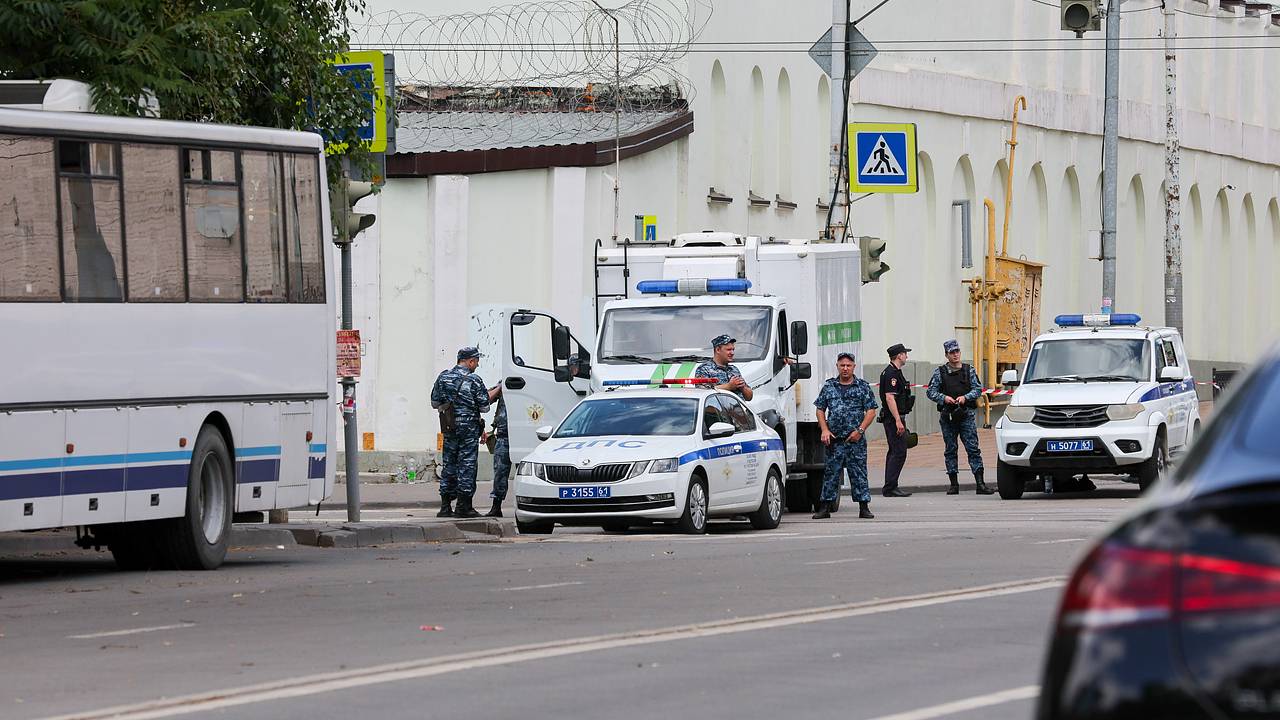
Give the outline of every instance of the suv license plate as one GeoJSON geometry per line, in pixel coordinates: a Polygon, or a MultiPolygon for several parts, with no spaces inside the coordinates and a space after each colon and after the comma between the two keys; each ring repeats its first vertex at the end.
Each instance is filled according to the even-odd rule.
{"type": "Polygon", "coordinates": [[[1094,450],[1094,440],[1050,440],[1046,442],[1046,451],[1051,452],[1089,452],[1094,450]]]}
{"type": "Polygon", "coordinates": [[[605,499],[611,497],[611,488],[607,486],[590,486],[586,487],[563,487],[558,489],[560,499],[605,499]]]}

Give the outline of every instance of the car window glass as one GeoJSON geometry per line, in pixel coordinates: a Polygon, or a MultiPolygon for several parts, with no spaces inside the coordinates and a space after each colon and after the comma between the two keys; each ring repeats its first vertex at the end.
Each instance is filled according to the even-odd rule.
{"type": "Polygon", "coordinates": [[[756,429],[756,425],[753,414],[745,405],[735,398],[722,395],[717,397],[726,410],[734,425],[737,432],[753,431],[756,429]]]}
{"type": "Polygon", "coordinates": [[[719,422],[733,423],[719,403],[719,399],[717,395],[713,395],[708,397],[705,403],[703,411],[703,432],[709,432],[712,425],[719,422]]]}
{"type": "Polygon", "coordinates": [[[1167,339],[1161,342],[1161,350],[1163,357],[1163,361],[1164,367],[1178,367],[1175,349],[1173,343],[1167,339]]]}

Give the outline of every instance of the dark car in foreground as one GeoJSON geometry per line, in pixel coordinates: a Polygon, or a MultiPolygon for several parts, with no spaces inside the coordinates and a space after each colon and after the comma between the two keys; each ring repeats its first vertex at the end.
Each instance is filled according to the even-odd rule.
{"type": "Polygon", "coordinates": [[[1280,718],[1280,344],[1266,354],[1216,411],[1210,424],[1172,476],[1156,484],[1137,510],[1116,524],[1079,563],[1065,589],[1050,642],[1036,715],[1040,720],[1230,718],[1280,718]]]}

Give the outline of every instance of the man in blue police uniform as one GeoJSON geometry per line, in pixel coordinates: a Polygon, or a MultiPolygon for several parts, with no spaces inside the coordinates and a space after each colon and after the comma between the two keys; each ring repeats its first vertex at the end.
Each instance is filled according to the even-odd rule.
{"type": "Polygon", "coordinates": [[[697,378],[715,378],[718,382],[715,387],[733,392],[749,402],[753,396],[753,391],[743,378],[739,370],[731,363],[734,358],[736,340],[725,333],[712,339],[713,359],[699,365],[693,376],[697,378]]]}
{"type": "Polygon", "coordinates": [[[972,367],[961,362],[960,344],[952,338],[944,343],[947,363],[935,369],[926,392],[928,398],[936,403],[940,414],[940,424],[945,446],[944,455],[950,486],[947,495],[958,495],[958,456],[957,435],[964,444],[969,465],[975,478],[977,495],[989,495],[995,492],[984,484],[984,468],[973,410],[982,391],[981,383],[972,367]]]}
{"type": "Polygon", "coordinates": [[[878,406],[873,389],[868,383],[854,375],[855,361],[851,353],[839,353],[837,361],[837,377],[827,379],[814,403],[821,432],[821,440],[827,448],[822,491],[817,512],[813,515],[813,519],[829,519],[832,505],[837,501],[842,472],[848,471],[853,499],[860,504],[859,518],[875,518],[869,508],[870,496],[867,474],[867,448],[865,436],[866,429],[874,422],[878,406]]]}
{"type": "Polygon", "coordinates": [[[483,426],[482,414],[488,410],[492,401],[498,394],[500,388],[486,389],[482,380],[475,372],[482,355],[476,347],[464,347],[457,352],[457,364],[437,377],[431,393],[431,406],[441,411],[443,431],[447,416],[452,418],[454,427],[444,432],[443,466],[440,488],[442,506],[438,517],[478,517],[479,513],[471,506],[476,487],[478,444],[483,426]],[[456,511],[451,507],[454,499],[458,500],[456,511]]]}
{"type": "Polygon", "coordinates": [[[496,407],[492,425],[492,431],[481,436],[481,441],[487,443],[491,436],[494,441],[490,449],[493,459],[493,484],[491,493],[492,507],[486,515],[490,517],[503,517],[501,506],[507,492],[512,465],[510,457],[510,446],[508,434],[508,420],[505,400],[499,387],[496,407]]]}
{"type": "Polygon", "coordinates": [[[913,399],[910,387],[901,369],[907,361],[910,349],[899,343],[887,348],[890,362],[881,373],[879,384],[880,399],[883,407],[880,415],[888,445],[882,495],[886,497],[909,497],[911,493],[899,488],[899,478],[907,457],[907,431],[904,419],[911,409],[913,399]]]}

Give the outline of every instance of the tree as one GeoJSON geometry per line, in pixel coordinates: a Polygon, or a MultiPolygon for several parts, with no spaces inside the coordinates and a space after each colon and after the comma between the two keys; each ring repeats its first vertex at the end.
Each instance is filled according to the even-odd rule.
{"type": "MultiPolygon", "coordinates": [[[[364,113],[365,99],[328,63],[348,49],[351,13],[364,10],[364,0],[1,0],[0,5],[0,77],[7,79],[70,78],[90,84],[98,112],[137,116],[147,112],[139,99],[149,92],[157,98],[162,118],[320,131],[331,141],[345,144],[345,153],[360,164],[369,157],[355,136],[364,113]]],[[[331,188],[342,170],[339,162],[329,162],[331,188]]]]}

